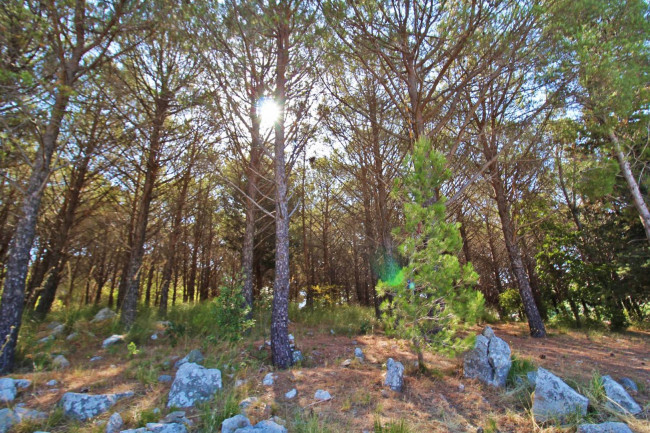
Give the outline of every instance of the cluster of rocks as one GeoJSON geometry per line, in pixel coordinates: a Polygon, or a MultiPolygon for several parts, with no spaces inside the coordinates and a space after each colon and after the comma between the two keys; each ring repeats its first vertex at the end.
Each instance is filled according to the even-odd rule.
{"type": "MultiPolygon", "coordinates": [[[[590,400],[577,392],[562,380],[546,369],[539,367],[536,372],[529,372],[526,377],[530,385],[534,388],[532,412],[536,421],[542,423],[552,421],[564,422],[569,418],[576,415],[586,415],[590,400]]],[[[482,334],[477,336],[474,348],[465,355],[464,362],[464,376],[468,378],[475,378],[486,384],[497,387],[505,387],[507,378],[512,364],[510,348],[506,342],[495,335],[492,329],[488,326],[483,330],[482,334]]],[[[607,400],[605,405],[610,409],[626,415],[635,415],[641,412],[641,408],[625,389],[624,387],[609,376],[603,376],[602,381],[607,400]]],[[[605,423],[601,424],[582,424],[577,431],[586,433],[605,432],[624,432],[630,430],[624,423],[605,423]]],[[[637,387],[632,380],[625,381],[628,387],[637,387]]]]}
{"type": "Polygon", "coordinates": [[[14,409],[6,408],[0,409],[0,433],[7,433],[11,427],[23,421],[38,421],[47,419],[48,415],[46,413],[31,409],[25,408],[23,404],[18,404],[14,409]]]}

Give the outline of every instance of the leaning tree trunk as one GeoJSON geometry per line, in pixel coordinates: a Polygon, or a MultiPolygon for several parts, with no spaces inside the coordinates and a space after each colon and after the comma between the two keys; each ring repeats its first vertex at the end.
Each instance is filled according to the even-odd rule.
{"type": "Polygon", "coordinates": [[[289,264],[289,222],[287,188],[287,180],[285,162],[285,139],[284,122],[285,90],[286,80],[285,73],[289,58],[289,30],[284,22],[278,27],[277,45],[276,102],[282,107],[280,116],[275,125],[274,163],[275,173],[276,195],[275,215],[276,229],[275,274],[271,327],[272,361],[277,368],[284,369],[292,365],[292,356],[288,336],[288,314],[290,273],[289,264]]]}
{"type": "Polygon", "coordinates": [[[545,327],[534,298],[520,251],[516,240],[516,236],[501,178],[494,164],[490,170],[492,177],[492,185],[495,192],[498,210],[501,221],[507,250],[510,258],[512,269],[518,284],[520,295],[526,316],[527,316],[531,336],[538,338],[546,336],[545,327]]]}
{"type": "Polygon", "coordinates": [[[18,333],[20,328],[25,296],[25,285],[30,257],[30,252],[35,236],[36,226],[45,184],[50,174],[50,167],[60,130],[60,126],[69,100],[69,92],[61,88],[56,96],[52,114],[37,152],[21,208],[21,218],[17,221],[15,234],[9,251],[2,296],[0,303],[0,375],[8,373],[13,367],[18,333]]]}

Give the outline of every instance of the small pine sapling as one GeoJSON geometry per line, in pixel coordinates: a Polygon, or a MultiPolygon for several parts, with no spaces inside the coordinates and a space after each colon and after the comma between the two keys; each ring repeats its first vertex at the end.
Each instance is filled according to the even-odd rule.
{"type": "Polygon", "coordinates": [[[425,371],[423,352],[428,348],[435,348],[440,351],[454,353],[466,348],[471,339],[461,340],[455,336],[461,324],[475,322],[481,315],[484,305],[484,299],[481,293],[471,288],[478,278],[471,264],[461,265],[456,254],[463,246],[458,224],[446,220],[446,199],[441,196],[432,203],[428,203],[449,175],[443,155],[435,151],[428,140],[420,139],[415,143],[413,152],[405,164],[406,173],[402,185],[394,191],[404,200],[404,225],[395,232],[396,237],[401,240],[398,250],[407,265],[385,281],[380,281],[377,288],[379,293],[387,299],[381,309],[386,312],[384,317],[389,331],[398,336],[409,340],[418,358],[419,370],[425,371]]]}

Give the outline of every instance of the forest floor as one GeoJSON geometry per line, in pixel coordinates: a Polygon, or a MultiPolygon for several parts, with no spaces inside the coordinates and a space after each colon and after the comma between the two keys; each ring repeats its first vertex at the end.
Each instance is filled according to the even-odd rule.
{"type": "MultiPolygon", "coordinates": [[[[380,332],[364,335],[333,335],[328,328],[291,324],[291,330],[305,358],[303,364],[284,371],[277,371],[274,386],[262,386],[262,379],[270,370],[270,351],[262,334],[236,343],[216,343],[201,339],[185,337],[172,341],[159,330],[160,338],[155,341],[148,339],[138,346],[139,353],[131,354],[124,344],[101,349],[102,338],[111,334],[108,326],[83,322],[74,326],[83,330],[73,342],[56,341],[41,350],[65,354],[72,366],[67,369],[18,372],[11,377],[32,379],[30,388],[20,393],[14,404],[23,403],[28,407],[52,413],[46,422],[19,425],[14,431],[24,433],[37,431],[93,433],[104,432],[101,424],[115,411],[120,411],[129,429],[156,421],[163,416],[155,413],[156,407],[164,414],[169,411],[165,406],[170,384],[157,383],[158,374],[173,374],[173,360],[196,348],[201,349],[206,357],[204,366],[221,368],[225,388],[210,402],[190,410],[187,416],[195,421],[193,432],[219,432],[221,420],[244,398],[255,395],[259,400],[247,412],[253,423],[275,414],[286,421],[289,432],[500,432],[575,431],[575,427],[536,426],[529,411],[532,390],[525,385],[511,385],[505,390],[494,389],[462,377],[462,359],[429,354],[425,358],[431,373],[423,376],[415,366],[416,358],[405,341],[386,337],[380,332]],[[120,401],[112,410],[87,423],[76,423],[64,420],[55,406],[65,392],[111,393],[134,390],[135,397],[120,401]],[[398,393],[383,387],[385,362],[390,357],[402,362],[406,368],[404,392],[398,393]],[[332,396],[332,400],[317,403],[313,396],[317,389],[327,390],[332,396]],[[365,356],[365,362],[354,360],[354,347],[361,347],[365,356]],[[297,397],[287,401],[284,393],[297,388],[297,397]],[[246,384],[235,388],[235,380],[243,380],[246,384]],[[52,378],[59,383],[55,386],[46,386],[52,378]],[[102,360],[91,362],[93,356],[102,356],[102,360]],[[353,361],[347,366],[341,365],[348,359],[353,361]]],[[[550,330],[548,339],[531,339],[524,324],[496,324],[492,329],[510,345],[514,356],[550,370],[581,391],[587,390],[594,374],[609,374],[616,379],[626,376],[635,380],[641,389],[634,397],[645,410],[640,416],[622,418],[635,432],[650,433],[650,332],[632,331],[621,334],[571,330],[550,330]]],[[[587,419],[593,422],[616,419],[615,415],[589,413],[587,419]]],[[[35,338],[47,334],[44,324],[35,338]]],[[[34,354],[38,353],[38,345],[34,344],[34,354]]]]}

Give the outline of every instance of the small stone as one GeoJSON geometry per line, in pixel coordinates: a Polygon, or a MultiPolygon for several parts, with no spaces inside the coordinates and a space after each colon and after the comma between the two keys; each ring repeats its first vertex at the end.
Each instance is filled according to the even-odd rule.
{"type": "Polygon", "coordinates": [[[47,329],[53,330],[54,329],[62,325],[60,322],[56,321],[55,321],[53,322],[52,322],[47,325],[47,329]]]}
{"type": "Polygon", "coordinates": [[[464,384],[459,384],[458,387],[459,392],[464,392],[465,388],[464,384]]]}
{"type": "Polygon", "coordinates": [[[297,391],[295,388],[285,393],[285,398],[289,400],[293,399],[297,395],[297,391]]]}
{"type": "Polygon", "coordinates": [[[350,366],[352,362],[352,360],[351,359],[348,359],[344,360],[341,364],[341,366],[346,367],[350,366]]]}
{"type": "Polygon", "coordinates": [[[16,379],[15,378],[14,383],[17,389],[25,389],[31,386],[32,382],[31,380],[25,379],[16,379]]]}
{"type": "Polygon", "coordinates": [[[38,340],[38,343],[44,344],[54,340],[56,338],[52,335],[49,335],[45,337],[38,340]]]}
{"type": "Polygon", "coordinates": [[[602,377],[603,386],[608,399],[605,405],[609,408],[615,411],[626,414],[627,413],[634,415],[639,413],[643,410],[638,404],[620,384],[611,378],[612,377],[607,375],[602,377]]]}
{"type": "Polygon", "coordinates": [[[66,341],[70,341],[75,339],[78,335],[78,333],[77,332],[73,332],[66,337],[66,341]]]}
{"type": "Polygon", "coordinates": [[[394,391],[402,392],[403,384],[403,377],[404,367],[402,363],[394,361],[392,358],[389,358],[387,362],[387,369],[385,381],[385,385],[390,387],[394,391]]]}
{"type": "Polygon", "coordinates": [[[320,401],[329,400],[332,398],[329,392],[324,390],[323,390],[320,389],[316,391],[314,397],[317,400],[322,400],[320,401]]]}
{"type": "Polygon", "coordinates": [[[158,380],[159,383],[167,383],[171,382],[173,378],[172,377],[171,375],[166,375],[162,374],[164,375],[159,375],[157,380],[158,380]]]}
{"type": "Polygon", "coordinates": [[[48,386],[52,387],[58,385],[58,381],[54,379],[51,380],[46,383],[47,387],[48,386]]]}
{"type": "Polygon", "coordinates": [[[124,340],[124,336],[115,334],[103,341],[102,346],[104,348],[117,343],[125,341],[124,340]]]}
{"type": "Polygon", "coordinates": [[[237,388],[238,388],[245,385],[247,382],[247,380],[241,379],[237,379],[234,384],[234,387],[237,388]]]}
{"type": "Polygon", "coordinates": [[[204,361],[204,357],[200,350],[196,349],[192,349],[186,356],[179,360],[174,364],[174,369],[179,369],[183,364],[190,363],[199,364],[204,361]]]}
{"type": "Polygon", "coordinates": [[[330,329],[330,333],[331,335],[335,335],[335,331],[332,329],[330,329]]]}
{"type": "Polygon", "coordinates": [[[10,428],[14,425],[19,423],[20,421],[14,412],[14,411],[8,408],[0,409],[0,433],[4,433],[8,432],[10,428]]]}
{"type": "Polygon", "coordinates": [[[355,347],[355,351],[354,353],[355,357],[359,359],[360,360],[364,360],[364,356],[363,352],[361,348],[357,347],[356,349],[355,347]]]}
{"type": "Polygon", "coordinates": [[[263,383],[264,386],[272,386],[274,383],[274,377],[273,373],[268,373],[264,378],[262,383],[263,383]]]}
{"type": "Polygon", "coordinates": [[[577,429],[577,433],[633,433],[631,429],[625,423],[617,422],[606,422],[599,424],[583,424],[579,425],[577,429]]]}
{"type": "Polygon", "coordinates": [[[146,432],[157,433],[187,433],[187,428],[183,424],[173,423],[166,424],[162,423],[146,423],[146,432]]]}
{"type": "Polygon", "coordinates": [[[90,359],[90,362],[96,362],[101,360],[104,358],[101,356],[95,356],[90,359]]]}
{"type": "Polygon", "coordinates": [[[624,377],[620,379],[620,383],[628,392],[632,392],[636,393],[638,392],[638,388],[636,384],[632,379],[625,377],[624,377]]]}
{"type": "Polygon", "coordinates": [[[119,413],[115,412],[111,416],[106,424],[105,433],[118,433],[124,425],[124,421],[119,413]]]}
{"type": "Polygon", "coordinates": [[[19,405],[14,409],[14,414],[19,418],[20,422],[25,421],[38,421],[43,420],[48,418],[48,415],[44,412],[39,411],[26,408],[19,405]]]}
{"type": "Polygon", "coordinates": [[[161,413],[161,410],[158,408],[154,408],[152,411],[152,413],[157,415],[161,413]]]}
{"type": "Polygon", "coordinates": [[[111,319],[117,316],[117,314],[109,308],[105,308],[101,309],[94,317],[91,321],[91,323],[94,323],[102,321],[109,319],[111,319]]]}
{"type": "Polygon", "coordinates": [[[248,427],[252,427],[250,420],[246,417],[242,415],[235,415],[235,416],[227,419],[222,422],[221,433],[233,433],[239,429],[248,427]]]}
{"type": "Polygon", "coordinates": [[[0,402],[5,402],[5,403],[13,401],[15,399],[17,392],[15,382],[12,378],[0,378],[0,402]]]}
{"type": "Polygon", "coordinates": [[[185,424],[190,426],[194,423],[186,417],[186,411],[174,411],[165,416],[162,420],[159,421],[160,423],[169,424],[175,423],[180,424],[185,424]]]}
{"type": "Polygon", "coordinates": [[[294,338],[293,334],[290,334],[289,333],[288,338],[290,342],[294,342],[295,340],[295,336],[294,338]]]}
{"type": "Polygon", "coordinates": [[[242,400],[239,404],[239,408],[242,409],[246,409],[257,402],[259,398],[255,397],[247,397],[246,399],[242,400]]]}
{"type": "Polygon", "coordinates": [[[292,352],[292,356],[293,364],[297,364],[303,361],[303,356],[300,350],[295,350],[292,352]]]}
{"type": "Polygon", "coordinates": [[[158,337],[157,333],[153,333],[155,334],[152,334],[150,338],[152,339],[150,340],[154,340],[154,341],[158,339],[158,337]]]}
{"type": "Polygon", "coordinates": [[[52,364],[52,366],[56,369],[64,369],[69,367],[70,366],[70,362],[62,355],[58,355],[53,359],[52,364]]]}

